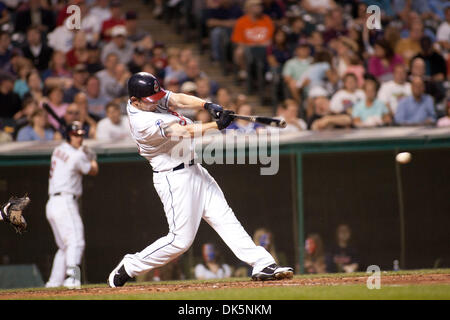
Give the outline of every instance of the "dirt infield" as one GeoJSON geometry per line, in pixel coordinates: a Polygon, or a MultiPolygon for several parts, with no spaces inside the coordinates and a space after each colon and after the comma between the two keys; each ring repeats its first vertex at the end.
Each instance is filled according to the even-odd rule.
{"type": "MultiPolygon", "coordinates": [[[[356,284],[365,284],[367,281],[367,277],[357,276],[325,277],[301,278],[295,277],[291,280],[259,282],[249,281],[237,281],[203,282],[195,283],[189,282],[185,283],[169,283],[165,284],[151,283],[143,285],[135,284],[113,289],[102,286],[96,287],[83,288],[78,290],[58,289],[48,290],[50,289],[23,290],[0,292],[0,299],[35,299],[53,297],[64,298],[66,296],[86,296],[87,300],[91,295],[104,295],[113,294],[120,295],[148,293],[174,292],[200,290],[215,290],[220,289],[243,288],[277,287],[306,286],[321,286],[325,285],[334,286],[356,284]]],[[[403,275],[388,275],[382,276],[381,281],[382,285],[421,285],[444,284],[450,284],[450,274],[405,274],[403,275]]]]}

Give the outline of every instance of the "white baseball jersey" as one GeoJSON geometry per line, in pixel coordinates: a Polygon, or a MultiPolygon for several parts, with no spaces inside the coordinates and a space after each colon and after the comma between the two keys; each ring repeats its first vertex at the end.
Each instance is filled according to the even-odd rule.
{"type": "Polygon", "coordinates": [[[143,111],[135,107],[128,100],[127,111],[130,124],[131,135],[138,145],[139,153],[148,160],[155,171],[166,171],[178,166],[181,163],[187,163],[194,158],[194,148],[192,144],[192,139],[187,139],[169,138],[165,136],[163,128],[169,125],[177,122],[181,125],[192,124],[191,120],[170,109],[168,104],[171,92],[167,91],[165,97],[158,101],[158,108],[153,112],[143,111]]]}
{"type": "Polygon", "coordinates": [[[88,173],[91,169],[91,164],[86,155],[81,149],[76,149],[66,142],[65,142],[55,148],[52,154],[49,182],[49,187],[48,191],[50,195],[57,193],[69,193],[78,196],[82,195],[82,175],[88,173]]]}

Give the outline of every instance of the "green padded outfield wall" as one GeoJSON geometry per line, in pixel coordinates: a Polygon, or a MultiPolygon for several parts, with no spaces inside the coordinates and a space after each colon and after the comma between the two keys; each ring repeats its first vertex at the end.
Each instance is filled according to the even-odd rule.
{"type": "MultiPolygon", "coordinates": [[[[328,246],[333,241],[336,226],[344,221],[353,228],[354,243],[361,252],[362,268],[375,263],[385,269],[392,269],[392,260],[400,258],[400,233],[395,167],[392,150],[367,152],[306,154],[302,158],[304,233],[319,232],[328,246]]],[[[122,163],[101,163],[99,176],[84,178],[84,195],[82,199],[82,215],[85,223],[86,247],[83,273],[90,283],[104,282],[108,274],[125,253],[137,252],[168,231],[162,206],[152,185],[152,173],[145,160],[122,163]]],[[[450,149],[431,149],[413,152],[413,162],[402,167],[405,200],[406,232],[406,268],[431,268],[438,261],[441,266],[450,267],[448,245],[450,241],[450,149]]],[[[296,219],[296,172],[294,155],[281,155],[279,175],[273,176],[260,176],[258,165],[215,165],[206,167],[220,185],[230,205],[245,228],[251,235],[259,226],[273,230],[278,255],[281,261],[294,266],[298,258],[296,219]]],[[[30,231],[19,237],[6,224],[0,223],[0,263],[21,264],[36,263],[45,281],[49,275],[52,261],[56,248],[50,228],[45,218],[45,204],[47,200],[48,165],[37,166],[0,167],[0,199],[5,201],[10,194],[21,194],[27,190],[32,198],[32,204],[26,214],[30,231]]],[[[226,262],[235,265],[239,262],[214,231],[203,221],[190,254],[196,258],[201,256],[200,245],[207,241],[217,243],[222,250],[226,262]]]]}

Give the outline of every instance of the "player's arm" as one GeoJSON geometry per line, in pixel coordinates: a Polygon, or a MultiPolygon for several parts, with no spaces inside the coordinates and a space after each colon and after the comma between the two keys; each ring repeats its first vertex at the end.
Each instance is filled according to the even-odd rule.
{"type": "Polygon", "coordinates": [[[235,112],[228,110],[224,110],[221,114],[218,120],[206,123],[196,123],[182,126],[178,123],[172,123],[162,128],[166,137],[172,137],[187,138],[202,135],[209,130],[221,130],[225,128],[233,121],[233,117],[231,115],[235,112]]]}
{"type": "Polygon", "coordinates": [[[88,175],[95,176],[97,175],[99,171],[99,167],[98,164],[96,160],[91,160],[90,163],[91,165],[91,169],[89,170],[88,175]]]}
{"type": "Polygon", "coordinates": [[[168,101],[169,107],[186,108],[192,108],[199,109],[203,108],[209,111],[211,115],[214,119],[218,119],[220,117],[220,113],[223,111],[223,107],[219,105],[212,103],[206,101],[200,98],[194,96],[181,93],[172,93],[170,96],[168,101]]]}

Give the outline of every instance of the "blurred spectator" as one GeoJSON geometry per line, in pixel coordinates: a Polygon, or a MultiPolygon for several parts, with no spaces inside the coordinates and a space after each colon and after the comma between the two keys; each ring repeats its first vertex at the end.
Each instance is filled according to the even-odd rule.
{"type": "Polygon", "coordinates": [[[52,11],[45,8],[41,5],[41,0],[28,0],[28,6],[23,10],[18,10],[15,19],[15,31],[25,33],[30,26],[35,26],[40,34],[41,31],[48,32],[53,30],[55,26],[55,17],[52,11]]]}
{"type": "Polygon", "coordinates": [[[16,124],[14,133],[14,137],[16,137],[19,130],[30,123],[31,117],[34,111],[38,109],[38,103],[32,98],[26,98],[28,99],[24,99],[22,104],[22,108],[15,116],[15,122],[16,124]]]}
{"type": "Polygon", "coordinates": [[[240,7],[235,0],[219,0],[219,6],[212,8],[208,8],[206,14],[206,24],[209,29],[211,48],[211,54],[214,61],[224,61],[225,46],[223,42],[228,43],[237,19],[241,17],[243,13],[240,7]]]}
{"type": "Polygon", "coordinates": [[[6,70],[9,66],[13,51],[13,47],[11,45],[11,40],[10,36],[8,32],[0,31],[0,70],[6,70]]]}
{"type": "Polygon", "coordinates": [[[286,62],[283,67],[282,74],[285,82],[293,99],[299,104],[301,100],[300,89],[302,85],[301,81],[303,76],[308,69],[311,64],[312,60],[310,56],[310,47],[305,43],[303,43],[298,45],[295,51],[295,56],[286,62]]]}
{"type": "Polygon", "coordinates": [[[337,114],[344,113],[351,114],[353,106],[360,101],[365,99],[365,95],[363,91],[357,88],[357,78],[353,73],[349,73],[344,76],[343,81],[343,88],[335,93],[332,98],[330,104],[330,109],[333,113],[337,114]]]}
{"type": "Polygon", "coordinates": [[[96,140],[104,140],[117,141],[129,138],[130,136],[130,130],[127,117],[122,115],[121,114],[120,105],[113,103],[108,103],[106,106],[106,117],[98,122],[97,129],[96,140]]]}
{"type": "Polygon", "coordinates": [[[355,104],[352,111],[353,125],[356,127],[373,127],[385,125],[390,124],[392,121],[389,110],[384,103],[377,99],[376,99],[379,86],[379,82],[375,79],[366,79],[363,87],[365,95],[365,99],[362,100],[355,104]]]}
{"type": "Polygon", "coordinates": [[[86,65],[87,69],[90,74],[93,74],[103,69],[103,65],[100,58],[101,53],[100,50],[99,46],[96,44],[88,44],[87,47],[88,56],[86,65]]]}
{"type": "Polygon", "coordinates": [[[18,61],[20,61],[17,65],[17,73],[18,77],[16,79],[14,83],[14,87],[13,91],[18,94],[21,99],[26,95],[29,90],[26,81],[27,76],[32,69],[33,68],[30,60],[26,59],[21,59],[18,61]]]}
{"type": "MultiPolygon", "coordinates": [[[[67,108],[66,112],[63,117],[63,119],[62,117],[63,123],[67,124],[71,123],[75,121],[80,121],[81,123],[81,114],[80,107],[79,105],[75,103],[71,103],[67,108]]],[[[90,132],[90,127],[88,123],[83,121],[82,126],[82,127],[85,132],[84,138],[89,138],[91,133],[90,132]]],[[[66,126],[60,126],[59,131],[65,140],[67,137],[66,126]]]]}
{"type": "Polygon", "coordinates": [[[43,90],[43,85],[38,71],[34,69],[27,74],[26,79],[26,83],[28,88],[28,92],[24,95],[24,99],[31,97],[39,103],[44,99],[43,90]]]}
{"type": "Polygon", "coordinates": [[[46,70],[53,53],[53,50],[41,41],[41,34],[39,28],[35,26],[33,26],[27,29],[27,43],[22,50],[25,57],[31,60],[35,68],[39,70],[40,72],[46,70]]]}
{"type": "Polygon", "coordinates": [[[342,224],[337,227],[336,233],[336,237],[337,243],[331,247],[331,250],[327,254],[326,263],[327,261],[327,272],[349,273],[357,271],[359,267],[359,260],[358,253],[356,248],[350,245],[351,235],[351,231],[349,226],[345,224],[342,224]]]}
{"type": "Polygon", "coordinates": [[[447,99],[446,108],[446,115],[440,118],[437,122],[437,127],[450,127],[450,98],[447,99]]]}
{"type": "MultiPolygon", "coordinates": [[[[263,125],[256,123],[240,119],[237,119],[229,125],[226,130],[234,130],[238,133],[246,134],[258,132],[258,129],[263,128],[263,125]]],[[[249,116],[253,114],[252,107],[250,104],[244,104],[237,108],[237,113],[241,115],[249,116]]]]}
{"type": "Polygon", "coordinates": [[[126,22],[123,16],[122,8],[122,4],[121,0],[112,0],[110,3],[110,11],[111,15],[109,19],[106,20],[102,23],[101,34],[103,40],[108,41],[112,38],[111,37],[112,28],[118,25],[122,25],[125,26],[126,22]]]}
{"type": "Polygon", "coordinates": [[[100,40],[101,32],[101,28],[102,24],[95,15],[91,14],[89,7],[89,4],[82,0],[78,5],[80,9],[81,15],[81,30],[85,33],[87,42],[94,44],[98,43],[100,40]]]}
{"type": "Polygon", "coordinates": [[[309,98],[311,101],[311,115],[308,115],[308,128],[315,131],[334,129],[346,128],[350,127],[352,122],[351,117],[347,114],[333,114],[330,109],[330,100],[328,99],[326,90],[320,87],[315,87],[310,90],[309,98]]]}
{"type": "Polygon", "coordinates": [[[67,103],[70,103],[74,101],[74,99],[75,95],[82,91],[84,91],[87,79],[89,75],[86,66],[83,64],[79,64],[74,67],[73,72],[73,80],[72,84],[68,89],[64,90],[64,94],[63,101],[67,103]]]}
{"type": "Polygon", "coordinates": [[[426,94],[425,93],[425,86],[423,80],[418,77],[414,77],[411,82],[412,95],[404,98],[399,102],[395,116],[395,122],[400,125],[423,125],[436,123],[436,114],[432,97],[426,94]]]}
{"type": "Polygon", "coordinates": [[[21,107],[21,99],[17,94],[13,92],[14,83],[14,79],[10,75],[6,74],[2,74],[0,77],[0,118],[8,118],[12,119],[16,113],[20,111],[21,107]]]}
{"type": "Polygon", "coordinates": [[[148,32],[143,30],[137,26],[138,18],[138,14],[134,11],[127,11],[125,15],[125,23],[127,34],[127,40],[132,42],[135,47],[139,47],[147,52],[153,48],[153,40],[151,36],[148,32]]]}
{"type": "Polygon", "coordinates": [[[180,81],[183,83],[187,81],[191,81],[195,82],[197,78],[206,77],[206,74],[202,71],[200,69],[198,60],[195,58],[191,58],[187,63],[185,67],[184,72],[185,73],[183,79],[180,81]]]}
{"type": "Polygon", "coordinates": [[[419,57],[423,59],[425,63],[425,71],[426,69],[425,75],[429,77],[434,81],[444,81],[446,77],[446,62],[442,55],[434,50],[432,40],[428,37],[423,37],[420,42],[421,49],[420,53],[413,58],[419,57]]]}
{"type": "Polygon", "coordinates": [[[17,137],[17,141],[40,141],[61,140],[62,138],[59,133],[54,131],[48,127],[47,116],[47,112],[43,109],[37,108],[31,115],[30,120],[30,124],[22,128],[18,132],[17,137]]]}
{"type": "Polygon", "coordinates": [[[164,45],[162,43],[158,43],[153,46],[151,61],[150,61],[155,68],[157,73],[157,78],[162,78],[163,76],[164,70],[167,66],[167,62],[168,63],[164,45]]]}
{"type": "Polygon", "coordinates": [[[336,3],[332,0],[324,0],[320,1],[314,0],[301,0],[301,6],[309,13],[316,15],[324,15],[333,9],[336,8],[336,3]]]}
{"type": "Polygon", "coordinates": [[[54,51],[51,59],[49,63],[49,68],[43,72],[41,77],[47,87],[58,86],[67,89],[72,85],[72,73],[68,69],[66,63],[66,55],[61,51],[54,51]]]}
{"type": "Polygon", "coordinates": [[[411,84],[407,80],[407,76],[406,67],[401,64],[394,66],[393,75],[393,80],[382,83],[377,98],[382,102],[389,108],[391,115],[394,115],[397,109],[398,103],[403,97],[411,95],[411,84]]]}
{"type": "Polygon", "coordinates": [[[199,110],[198,110],[195,116],[195,121],[198,122],[203,123],[207,123],[212,121],[210,113],[207,110],[201,109],[199,110]]]}
{"type": "Polygon", "coordinates": [[[101,119],[105,117],[105,107],[109,100],[105,96],[101,95],[100,88],[100,81],[98,77],[92,74],[88,79],[86,83],[86,93],[88,105],[88,112],[98,118],[101,119]]]}
{"type": "Polygon", "coordinates": [[[180,88],[181,93],[187,94],[190,95],[196,95],[197,85],[194,83],[196,82],[188,81],[182,84],[180,88]]]}
{"type": "Polygon", "coordinates": [[[277,264],[281,263],[280,262],[277,255],[273,233],[268,230],[269,229],[263,228],[259,228],[254,232],[253,237],[253,239],[254,243],[258,246],[260,246],[267,250],[272,256],[277,264]]]}
{"type": "Polygon", "coordinates": [[[281,105],[281,115],[286,121],[287,125],[282,131],[283,133],[288,132],[293,132],[307,130],[307,126],[304,120],[298,117],[299,111],[299,104],[295,100],[291,99],[286,99],[281,105]]]}
{"type": "Polygon", "coordinates": [[[68,51],[66,55],[68,67],[72,68],[79,64],[84,64],[87,62],[88,58],[87,44],[86,35],[83,31],[77,31],[74,36],[73,41],[73,45],[72,49],[68,51]]]}
{"type": "Polygon", "coordinates": [[[236,111],[234,104],[231,97],[230,92],[227,88],[223,87],[218,89],[215,101],[218,104],[222,106],[226,109],[236,111]]]}
{"type": "Polygon", "coordinates": [[[403,64],[403,59],[399,54],[395,54],[389,43],[385,39],[380,39],[375,43],[374,48],[375,52],[373,56],[369,59],[368,66],[368,72],[377,78],[381,81],[385,81],[392,80],[393,74],[394,69],[396,65],[403,64]]]}
{"type": "Polygon", "coordinates": [[[327,75],[330,71],[332,63],[332,58],[329,52],[324,50],[325,51],[319,51],[315,53],[313,62],[308,67],[302,76],[299,82],[300,87],[301,87],[308,91],[309,88],[318,87],[325,87],[327,80],[327,75]]]}
{"type": "Polygon", "coordinates": [[[286,61],[288,61],[291,57],[291,52],[288,43],[287,33],[281,28],[277,28],[274,33],[273,38],[272,44],[267,48],[267,59],[269,70],[266,74],[266,78],[268,81],[272,81],[273,95],[273,99],[275,99],[275,103],[280,99],[284,99],[285,95],[284,84],[282,80],[282,68],[286,61]]]}
{"type": "Polygon", "coordinates": [[[442,22],[439,26],[436,33],[436,40],[444,51],[445,52],[450,52],[450,5],[446,7],[445,12],[445,21],[442,22]]]}
{"type": "Polygon", "coordinates": [[[54,50],[63,52],[65,54],[71,50],[73,45],[73,39],[75,34],[73,30],[70,30],[64,23],[57,27],[51,32],[47,34],[47,45],[54,50]]]}
{"type": "Polygon", "coordinates": [[[209,79],[205,78],[199,78],[195,81],[196,87],[196,93],[198,97],[208,102],[212,102],[211,92],[211,88],[210,84],[209,79]]]}
{"type": "Polygon", "coordinates": [[[79,107],[80,116],[79,121],[82,123],[83,127],[86,131],[86,138],[89,138],[94,139],[96,136],[97,123],[96,121],[91,114],[89,114],[88,106],[88,102],[86,94],[84,92],[80,92],[75,95],[74,99],[74,103],[79,107]]]}
{"type": "MultiPolygon", "coordinates": [[[[47,95],[48,99],[46,102],[55,113],[60,118],[64,116],[68,107],[68,104],[63,102],[63,98],[64,94],[62,88],[58,86],[53,87],[49,87],[47,95]]],[[[48,121],[56,130],[60,130],[60,123],[50,115],[48,115],[48,121]]]]}
{"type": "Polygon", "coordinates": [[[180,85],[178,79],[174,77],[170,76],[169,77],[165,77],[164,82],[164,87],[166,90],[174,92],[179,93],[181,89],[180,90],[180,85]]]}
{"type": "Polygon", "coordinates": [[[109,7],[109,0],[96,0],[95,4],[90,10],[90,14],[95,17],[99,24],[102,25],[104,21],[105,21],[111,18],[111,11],[109,7]]]}
{"type": "Polygon", "coordinates": [[[176,55],[169,55],[168,60],[168,65],[165,67],[164,72],[165,80],[168,79],[173,79],[177,81],[178,84],[185,76],[184,70],[180,62],[179,58],[179,54],[176,55]]]}
{"type": "Polygon", "coordinates": [[[127,65],[127,66],[131,74],[137,73],[142,71],[142,67],[145,65],[147,58],[146,60],[145,50],[142,49],[138,47],[134,48],[133,53],[131,60],[127,65]]]}
{"type": "Polygon", "coordinates": [[[0,26],[2,26],[10,21],[10,15],[7,6],[1,0],[0,5],[0,26]]]}
{"type": "Polygon", "coordinates": [[[304,268],[306,273],[311,274],[326,273],[326,268],[325,257],[323,243],[320,235],[314,233],[307,236],[305,243],[305,249],[304,268]]]}
{"type": "Polygon", "coordinates": [[[273,22],[277,24],[281,24],[282,20],[285,16],[284,9],[284,5],[281,1],[275,0],[262,0],[263,6],[263,13],[270,17],[273,21],[273,22]]]}
{"type": "Polygon", "coordinates": [[[125,26],[117,25],[112,28],[110,33],[111,37],[111,41],[104,46],[102,50],[102,61],[104,62],[106,56],[111,53],[115,53],[119,58],[120,63],[128,64],[131,60],[134,52],[134,47],[133,43],[126,38],[127,32],[125,26]]]}
{"type": "MultiPolygon", "coordinates": [[[[349,73],[349,67],[355,64],[356,60],[358,60],[357,54],[359,47],[357,43],[353,40],[349,38],[344,36],[340,36],[335,42],[334,47],[336,51],[337,55],[335,58],[334,65],[340,77],[344,77],[346,73],[349,73]]],[[[363,76],[360,74],[358,80],[360,85],[362,85],[362,80],[363,76]]]]}
{"type": "Polygon", "coordinates": [[[342,36],[346,36],[348,32],[346,27],[345,27],[342,8],[338,6],[328,10],[325,16],[325,29],[323,33],[323,38],[325,45],[329,45],[331,41],[332,41],[342,36]]]}
{"type": "Polygon", "coordinates": [[[240,69],[239,74],[239,78],[243,79],[246,78],[246,48],[253,47],[267,47],[271,41],[274,29],[273,23],[270,17],[264,14],[263,13],[262,0],[246,0],[245,5],[245,10],[246,14],[237,20],[232,33],[232,41],[236,46],[234,53],[234,62],[240,69]]]}
{"type": "Polygon", "coordinates": [[[226,278],[231,276],[232,271],[229,265],[225,264],[220,261],[221,258],[220,253],[214,245],[210,243],[205,243],[202,247],[202,251],[203,263],[197,264],[195,267],[195,278],[199,280],[214,279],[226,278]]]}
{"type": "Polygon", "coordinates": [[[410,61],[415,55],[419,54],[421,50],[420,41],[423,35],[423,24],[420,19],[413,22],[410,27],[409,37],[402,39],[396,44],[395,50],[395,54],[396,53],[402,56],[406,64],[408,65],[410,61]]]}
{"type": "Polygon", "coordinates": [[[111,53],[106,56],[104,64],[105,68],[95,74],[99,78],[101,87],[100,88],[100,94],[105,97],[110,101],[117,97],[118,93],[123,92],[123,86],[117,81],[116,76],[116,68],[119,62],[118,56],[114,53],[111,53]]]}
{"type": "Polygon", "coordinates": [[[308,35],[307,31],[305,29],[305,23],[301,16],[297,16],[292,18],[290,24],[286,26],[288,30],[287,41],[290,52],[293,52],[297,46],[301,41],[305,41],[307,39],[308,35]]]}
{"type": "Polygon", "coordinates": [[[425,93],[431,95],[434,99],[435,103],[439,103],[445,98],[446,92],[442,82],[438,81],[434,81],[430,76],[426,76],[426,64],[424,60],[419,57],[415,57],[417,58],[412,59],[411,63],[410,74],[410,79],[415,77],[419,77],[424,80],[425,86],[425,93]]]}

